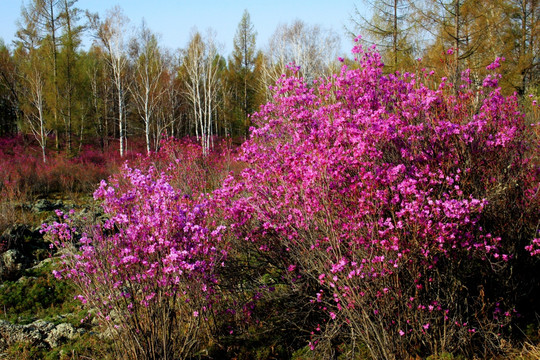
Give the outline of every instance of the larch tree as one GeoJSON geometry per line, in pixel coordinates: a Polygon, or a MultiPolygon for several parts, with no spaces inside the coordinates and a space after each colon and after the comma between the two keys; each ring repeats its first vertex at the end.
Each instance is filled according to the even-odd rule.
{"type": "Polygon", "coordinates": [[[93,119],[92,126],[95,134],[99,139],[100,147],[103,152],[108,145],[108,140],[110,129],[109,120],[112,107],[110,105],[114,100],[111,96],[111,87],[113,86],[108,78],[109,71],[110,69],[106,60],[106,56],[101,47],[96,46],[92,46],[84,57],[84,66],[85,76],[88,80],[88,89],[90,92],[87,96],[89,103],[89,107],[88,112],[93,119]]]}
{"type": "Polygon", "coordinates": [[[402,69],[410,66],[414,57],[415,49],[413,38],[417,38],[415,31],[415,24],[411,20],[410,6],[406,0],[363,0],[363,8],[370,8],[372,13],[371,18],[367,18],[359,8],[355,6],[354,12],[350,19],[352,26],[347,31],[355,37],[361,34],[363,42],[376,45],[386,65],[392,70],[402,69]]]}
{"type": "Polygon", "coordinates": [[[77,24],[80,10],[73,5],[79,0],[63,0],[61,3],[61,9],[60,18],[62,25],[62,32],[60,38],[61,49],[58,55],[58,62],[61,66],[57,75],[58,81],[59,101],[61,102],[60,111],[66,128],[65,130],[67,138],[67,149],[68,153],[72,151],[72,142],[73,128],[76,99],[77,90],[82,87],[76,85],[80,79],[79,69],[77,65],[78,58],[78,54],[77,50],[81,42],[82,26],[77,24]]]}
{"type": "Polygon", "coordinates": [[[426,0],[409,3],[415,8],[416,20],[430,35],[435,40],[428,46],[424,57],[429,66],[438,67],[442,55],[449,60],[442,63],[446,65],[445,71],[453,83],[459,82],[461,71],[467,68],[475,70],[480,70],[483,64],[478,60],[485,60],[482,54],[485,50],[487,38],[486,34],[496,30],[498,23],[489,17],[490,2],[467,0],[426,0]]]}
{"type": "Polygon", "coordinates": [[[511,88],[519,94],[524,95],[529,91],[531,91],[540,84],[540,2],[537,0],[508,0],[508,7],[506,7],[510,21],[509,26],[505,29],[504,44],[513,44],[506,55],[508,60],[514,65],[512,72],[507,78],[510,83],[511,88]]]}
{"type": "Polygon", "coordinates": [[[245,10],[236,32],[233,43],[233,52],[229,62],[229,84],[231,88],[230,94],[233,98],[234,106],[240,109],[241,119],[232,119],[239,120],[243,127],[243,132],[246,136],[249,128],[249,116],[256,108],[255,96],[257,77],[255,65],[256,55],[256,38],[257,34],[251,21],[249,12],[245,10]]]}
{"type": "MultiPolygon", "coordinates": [[[[166,132],[173,137],[183,135],[181,118],[185,108],[186,100],[182,95],[181,87],[182,83],[181,79],[178,75],[178,70],[181,61],[178,52],[165,51],[163,54],[164,66],[164,74],[162,77],[163,86],[165,91],[161,103],[163,104],[158,109],[160,114],[158,120],[159,134],[166,132]]],[[[160,140],[156,139],[156,147],[160,140]]]]}
{"type": "Polygon", "coordinates": [[[0,136],[3,136],[16,133],[21,114],[17,89],[18,83],[16,68],[16,64],[9,48],[8,48],[0,38],[0,136]]]}

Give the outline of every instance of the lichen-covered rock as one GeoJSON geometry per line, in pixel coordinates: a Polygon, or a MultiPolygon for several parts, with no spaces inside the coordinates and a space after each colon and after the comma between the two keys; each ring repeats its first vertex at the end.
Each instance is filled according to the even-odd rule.
{"type": "Polygon", "coordinates": [[[36,212],[45,212],[52,211],[58,209],[60,209],[63,205],[61,201],[55,201],[54,203],[50,201],[47,199],[40,199],[34,203],[32,210],[36,212]]]}
{"type": "Polygon", "coordinates": [[[3,253],[1,256],[2,265],[6,267],[6,268],[20,270],[22,269],[23,265],[26,261],[26,259],[23,254],[19,251],[15,249],[10,249],[3,253]]]}
{"type": "Polygon", "coordinates": [[[61,323],[49,332],[47,337],[45,340],[49,345],[52,348],[58,347],[60,345],[64,342],[72,339],[76,336],[77,332],[71,324],[67,323],[61,323]]]}
{"type": "Polygon", "coordinates": [[[17,325],[0,319],[0,349],[5,348],[15,343],[24,342],[40,348],[54,348],[59,346],[63,343],[74,338],[78,334],[74,327],[68,323],[62,323],[57,325],[43,320],[39,320],[27,325],[17,325]]]}
{"type": "Polygon", "coordinates": [[[25,325],[17,325],[0,319],[0,335],[1,339],[0,343],[4,346],[9,346],[12,344],[20,342],[24,342],[32,344],[34,346],[43,347],[47,346],[43,342],[48,332],[54,328],[54,324],[42,320],[38,320],[31,324],[25,325]]]}
{"type": "Polygon", "coordinates": [[[13,277],[15,275],[26,267],[28,263],[28,259],[17,249],[11,249],[6,251],[0,255],[0,276],[4,279],[13,277]]]}

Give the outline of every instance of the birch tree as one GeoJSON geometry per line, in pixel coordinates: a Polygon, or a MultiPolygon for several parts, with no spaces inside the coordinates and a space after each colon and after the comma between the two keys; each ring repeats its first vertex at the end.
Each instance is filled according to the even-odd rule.
{"type": "Polygon", "coordinates": [[[20,86],[18,90],[20,99],[23,99],[22,110],[25,122],[33,134],[41,149],[42,160],[45,164],[47,160],[46,152],[48,136],[52,131],[46,119],[45,84],[45,80],[47,72],[46,64],[39,60],[43,57],[42,49],[33,47],[25,48],[20,46],[16,55],[18,62],[18,71],[20,78],[19,82],[20,86]]]}
{"type": "Polygon", "coordinates": [[[140,117],[143,120],[147,154],[151,152],[151,138],[160,138],[157,134],[153,137],[151,134],[152,129],[159,131],[156,125],[156,117],[161,100],[164,96],[166,89],[163,85],[162,78],[165,72],[164,61],[158,45],[156,36],[149,30],[143,21],[139,31],[139,37],[132,42],[131,49],[131,54],[134,61],[134,79],[132,88],[132,92],[140,117]]]}
{"type": "Polygon", "coordinates": [[[125,141],[126,137],[125,132],[126,123],[125,116],[125,85],[124,76],[128,65],[124,40],[124,36],[129,19],[124,16],[121,9],[117,6],[108,11],[107,17],[102,22],[97,14],[88,14],[91,26],[95,30],[97,40],[104,47],[107,62],[111,70],[113,81],[117,94],[118,119],[119,141],[119,148],[120,156],[123,157],[125,152],[125,141]]]}
{"type": "MultiPolygon", "coordinates": [[[[51,62],[52,72],[43,75],[44,96],[50,107],[53,117],[53,123],[56,133],[56,147],[59,148],[58,134],[59,132],[59,100],[58,77],[58,62],[59,32],[61,28],[61,0],[32,0],[27,4],[22,6],[21,13],[21,22],[17,34],[18,42],[24,43],[30,41],[35,43],[31,46],[43,48],[41,52],[43,57],[40,61],[47,60],[51,62]]],[[[25,46],[28,48],[28,42],[25,46]]]]}
{"type": "Polygon", "coordinates": [[[30,103],[35,109],[35,111],[30,111],[26,114],[28,122],[35,137],[41,147],[42,155],[42,159],[45,164],[47,160],[46,155],[47,137],[50,131],[46,126],[44,111],[44,75],[41,69],[39,69],[39,62],[32,58],[32,54],[30,57],[31,61],[30,68],[26,75],[27,75],[26,79],[28,84],[29,96],[30,103]]]}
{"type": "Polygon", "coordinates": [[[282,24],[278,26],[270,39],[265,55],[263,79],[266,88],[274,83],[286,70],[287,65],[292,64],[299,66],[299,74],[309,81],[311,81],[322,76],[327,76],[337,69],[338,52],[340,47],[340,38],[335,32],[329,29],[325,29],[318,25],[309,25],[300,20],[297,20],[291,24],[282,24]]]}
{"type": "Polygon", "coordinates": [[[204,39],[198,31],[194,31],[191,36],[191,39],[184,53],[182,68],[185,78],[185,95],[191,104],[196,136],[200,141],[205,155],[208,153],[212,145],[212,137],[214,133],[215,112],[218,106],[218,93],[220,85],[219,78],[219,65],[220,59],[214,33],[210,30],[204,39]]]}
{"type": "MultiPolygon", "coordinates": [[[[29,127],[41,149],[43,163],[47,162],[46,149],[48,136],[51,131],[48,121],[46,119],[46,78],[50,69],[47,68],[48,62],[41,60],[46,57],[47,47],[43,46],[44,41],[42,17],[42,7],[47,3],[37,0],[28,8],[23,6],[22,11],[22,17],[19,23],[19,28],[16,34],[17,39],[16,43],[17,47],[15,57],[17,61],[18,67],[17,71],[20,77],[19,86],[17,90],[22,103],[22,109],[26,123],[29,127]]],[[[56,102],[51,107],[55,115],[56,102]]],[[[52,67],[56,66],[55,62],[52,67]]]]}
{"type": "Polygon", "coordinates": [[[84,67],[85,74],[88,84],[88,89],[87,98],[89,110],[89,115],[93,120],[91,124],[95,134],[99,139],[100,147],[103,152],[108,145],[108,139],[110,131],[109,119],[114,115],[111,111],[112,106],[110,104],[116,102],[112,95],[111,87],[113,86],[109,79],[109,72],[110,68],[106,60],[106,56],[103,51],[103,48],[93,45],[84,57],[82,62],[84,67]]]}

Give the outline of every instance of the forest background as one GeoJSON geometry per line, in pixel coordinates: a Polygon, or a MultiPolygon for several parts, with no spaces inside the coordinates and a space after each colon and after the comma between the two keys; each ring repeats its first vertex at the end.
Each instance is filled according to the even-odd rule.
{"type": "MultiPolygon", "coordinates": [[[[14,43],[0,45],[0,136],[31,132],[42,148],[43,161],[50,141],[54,149],[72,153],[78,143],[97,138],[103,149],[114,141],[121,155],[127,150],[127,138],[144,135],[148,151],[155,150],[164,134],[175,136],[202,136],[206,143],[211,135],[245,137],[250,126],[249,115],[270,99],[269,86],[274,84],[289,63],[297,63],[304,78],[313,79],[336,72],[340,68],[341,42],[337,31],[300,20],[278,25],[263,51],[256,42],[257,32],[247,10],[242,16],[234,37],[232,54],[222,54],[213,29],[203,32],[193,29],[188,43],[183,49],[168,49],[161,46],[158,36],[142,21],[134,30],[121,8],[110,9],[106,14],[92,14],[77,7],[77,1],[50,0],[30,2],[23,7],[14,43]],[[82,49],[82,38],[89,35],[92,40],[89,49],[82,49]]],[[[477,85],[486,73],[485,67],[497,57],[505,58],[501,85],[505,94],[538,95],[538,2],[513,0],[482,2],[468,1],[385,1],[363,2],[349,14],[346,37],[362,36],[365,43],[377,45],[383,57],[386,72],[424,68],[440,77],[448,76],[453,83],[463,69],[469,69],[477,85]]]]}

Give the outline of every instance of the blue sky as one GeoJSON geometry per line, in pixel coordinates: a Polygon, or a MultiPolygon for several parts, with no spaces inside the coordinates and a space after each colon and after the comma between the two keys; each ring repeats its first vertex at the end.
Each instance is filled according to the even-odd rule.
{"type": "MultiPolygon", "coordinates": [[[[343,27],[350,25],[349,18],[353,12],[355,4],[361,7],[361,1],[345,0],[216,0],[119,0],[115,1],[105,0],[78,0],[77,8],[99,13],[102,17],[106,14],[106,10],[118,5],[124,10],[124,14],[130,19],[132,26],[139,26],[143,17],[149,28],[156,33],[161,34],[161,44],[171,49],[186,47],[191,30],[195,27],[203,33],[210,27],[216,31],[218,41],[224,45],[223,54],[228,55],[232,50],[232,43],[237,26],[242,16],[244,9],[248,10],[257,33],[257,47],[262,49],[266,47],[269,38],[280,23],[289,23],[298,18],[309,24],[318,24],[325,28],[331,28],[342,37],[341,48],[347,51],[352,47],[343,27]]],[[[0,0],[0,36],[8,46],[12,43],[17,27],[16,23],[20,16],[22,0],[0,0]]],[[[31,0],[25,0],[25,4],[31,0]]]]}

